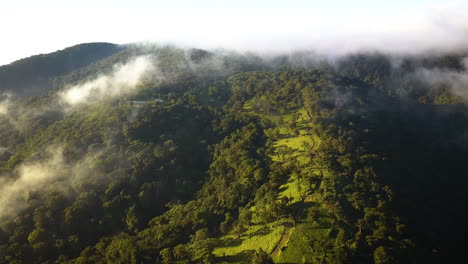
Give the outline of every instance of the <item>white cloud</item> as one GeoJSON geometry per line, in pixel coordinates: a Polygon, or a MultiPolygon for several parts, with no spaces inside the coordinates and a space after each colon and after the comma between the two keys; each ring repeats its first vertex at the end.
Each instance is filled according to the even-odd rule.
{"type": "Polygon", "coordinates": [[[71,87],[60,93],[60,96],[63,102],[71,106],[84,103],[91,103],[104,98],[108,98],[130,93],[141,80],[144,75],[155,69],[155,67],[148,56],[142,56],[122,65],[116,65],[111,73],[99,77],[88,82],[71,87]]]}
{"type": "Polygon", "coordinates": [[[23,210],[28,207],[28,196],[32,192],[37,191],[44,187],[43,185],[49,181],[54,180],[63,172],[64,166],[63,157],[61,148],[51,148],[48,149],[50,157],[47,159],[39,162],[24,164],[20,165],[18,169],[18,178],[14,179],[10,179],[7,177],[2,177],[0,183],[0,219],[4,217],[10,217],[23,210]]]}
{"type": "Polygon", "coordinates": [[[6,94],[0,95],[0,115],[4,115],[8,114],[9,109],[11,102],[11,94],[7,93],[9,94],[6,94]]]}
{"type": "Polygon", "coordinates": [[[462,1],[447,0],[442,2],[434,0],[396,1],[306,1],[299,0],[286,1],[241,1],[234,3],[222,3],[215,1],[176,1],[150,1],[112,2],[112,7],[98,1],[84,1],[61,3],[64,1],[46,0],[42,1],[20,2],[14,1],[1,7],[4,11],[0,17],[0,23],[9,26],[2,29],[2,50],[9,50],[0,55],[0,64],[33,54],[52,51],[83,42],[102,41],[121,43],[148,41],[194,46],[201,48],[219,48],[260,51],[287,51],[299,49],[308,49],[326,52],[346,52],[361,49],[380,49],[385,51],[412,52],[430,49],[448,49],[465,45],[467,41],[468,18],[465,14],[468,6],[462,1]]]}
{"type": "Polygon", "coordinates": [[[438,68],[432,69],[420,68],[414,75],[417,79],[422,81],[433,86],[448,86],[452,94],[460,97],[466,102],[468,102],[468,58],[465,58],[464,61],[465,71],[458,71],[439,69],[438,68]]]}

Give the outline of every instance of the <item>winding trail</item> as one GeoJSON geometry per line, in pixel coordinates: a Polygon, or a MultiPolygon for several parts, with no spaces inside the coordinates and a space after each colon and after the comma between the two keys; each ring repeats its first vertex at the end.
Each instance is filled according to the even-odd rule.
{"type": "MultiPolygon", "coordinates": [[[[319,172],[320,182],[323,177],[325,168],[325,167],[317,165],[313,163],[311,153],[315,153],[315,152],[319,145],[319,143],[310,133],[306,125],[306,128],[298,128],[305,133],[299,133],[300,136],[309,136],[310,142],[308,148],[301,147],[293,149],[299,153],[295,156],[304,156],[310,158],[310,159],[307,165],[311,166],[311,170],[319,172]]],[[[287,225],[283,231],[281,237],[274,248],[271,252],[270,255],[272,259],[276,258],[281,254],[282,250],[286,245],[295,229],[294,225],[287,225]]],[[[285,162],[290,160],[284,156],[280,155],[279,149],[284,146],[289,147],[289,145],[284,143],[280,144],[280,139],[278,138],[273,142],[274,154],[278,156],[278,160],[285,162]]],[[[301,198],[305,202],[314,200],[311,194],[301,198]]],[[[289,132],[284,135],[290,140],[296,137],[290,134],[289,132]]],[[[289,222],[288,220],[287,224],[292,224],[295,222],[289,222]]],[[[301,123],[306,123],[306,120],[302,120],[301,123]]],[[[317,184],[320,185],[320,183],[317,184]]]]}
{"type": "Polygon", "coordinates": [[[291,230],[293,228],[289,227],[285,227],[285,229],[282,234],[281,238],[273,250],[270,255],[273,259],[274,258],[280,254],[281,250],[289,240],[290,237],[292,233],[291,230]]]}

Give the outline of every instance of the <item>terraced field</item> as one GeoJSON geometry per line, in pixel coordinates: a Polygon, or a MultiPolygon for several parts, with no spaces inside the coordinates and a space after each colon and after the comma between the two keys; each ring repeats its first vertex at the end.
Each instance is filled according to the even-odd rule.
{"type": "MultiPolygon", "coordinates": [[[[310,260],[314,257],[312,246],[313,241],[331,241],[328,237],[331,219],[324,209],[319,205],[321,199],[320,194],[316,192],[319,186],[306,182],[302,176],[306,173],[312,173],[319,177],[323,177],[327,173],[316,163],[312,172],[300,169],[298,173],[292,173],[287,181],[280,188],[278,199],[288,198],[288,205],[292,210],[294,219],[284,219],[264,225],[259,224],[250,226],[247,231],[240,235],[231,234],[223,236],[220,240],[221,246],[215,248],[214,254],[221,263],[244,263],[249,261],[255,252],[261,249],[270,254],[275,263],[300,263],[310,260]],[[308,218],[304,213],[308,209],[314,207],[317,214],[315,219],[308,218]]],[[[273,123],[280,124],[276,126],[273,140],[273,150],[270,155],[272,161],[282,162],[284,164],[292,163],[301,168],[311,167],[310,163],[314,162],[311,153],[320,145],[320,139],[310,133],[310,129],[307,125],[308,121],[304,109],[284,115],[268,116],[259,116],[267,119],[273,123]]],[[[247,103],[244,107],[244,111],[251,112],[251,106],[247,103]]],[[[250,209],[255,212],[255,205],[250,209]]]]}

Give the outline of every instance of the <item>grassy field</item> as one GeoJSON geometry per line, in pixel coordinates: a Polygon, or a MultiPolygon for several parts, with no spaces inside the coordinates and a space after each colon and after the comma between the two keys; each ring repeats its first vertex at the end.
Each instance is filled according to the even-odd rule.
{"type": "MultiPolygon", "coordinates": [[[[296,215],[295,218],[299,220],[296,228],[292,229],[287,241],[278,253],[273,255],[275,263],[301,263],[313,260],[314,254],[310,239],[325,240],[330,240],[327,236],[329,229],[331,219],[324,209],[320,206],[320,194],[311,193],[311,186],[305,185],[298,173],[292,173],[286,183],[280,186],[281,192],[278,198],[288,197],[291,206],[299,207],[299,211],[303,211],[310,207],[316,207],[317,215],[316,219],[302,218],[303,216],[296,215]]],[[[283,125],[278,128],[279,132],[279,138],[274,142],[275,154],[271,156],[274,161],[290,162],[297,159],[297,165],[306,167],[310,169],[312,160],[309,151],[317,149],[320,143],[320,139],[316,135],[312,135],[307,125],[306,114],[303,108],[297,112],[286,115],[280,116],[283,125]],[[279,150],[286,147],[290,152],[285,155],[280,155],[279,150]],[[296,128],[296,131],[292,130],[290,124],[295,117],[296,124],[292,126],[296,128]],[[299,119],[297,117],[300,112],[299,119]]],[[[312,172],[317,175],[325,174],[327,172],[317,169],[312,172]]],[[[308,173],[301,169],[299,173],[308,173]]],[[[320,167],[320,165],[315,164],[314,167],[320,167]]]]}
{"type": "MultiPolygon", "coordinates": [[[[215,248],[214,254],[218,263],[246,263],[250,262],[255,252],[261,248],[272,256],[276,263],[300,263],[313,260],[314,254],[311,244],[311,239],[322,240],[329,240],[328,235],[331,219],[322,206],[320,194],[313,192],[314,186],[308,186],[302,176],[312,173],[316,175],[326,175],[326,172],[321,170],[319,165],[313,163],[311,152],[319,146],[320,140],[316,135],[312,135],[310,127],[308,127],[309,121],[304,109],[283,115],[262,115],[251,112],[252,106],[248,102],[243,106],[245,111],[269,120],[275,126],[270,129],[270,136],[273,135],[273,149],[270,153],[271,161],[279,161],[285,164],[292,162],[300,168],[292,173],[284,184],[280,186],[280,192],[277,199],[288,197],[289,203],[296,225],[285,225],[286,219],[264,225],[253,225],[239,237],[235,235],[226,235],[220,238],[220,246],[215,248]],[[306,212],[310,207],[315,207],[316,214],[314,219],[308,216],[306,212]],[[316,168],[310,171],[312,166],[316,168]]],[[[255,205],[250,209],[255,212],[255,205]]]]}
{"type": "Polygon", "coordinates": [[[303,200],[305,195],[308,191],[309,190],[308,186],[304,186],[298,178],[297,175],[291,175],[291,176],[287,183],[280,186],[280,190],[284,190],[279,194],[279,198],[288,197],[291,203],[299,202],[303,200]]]}
{"type": "MultiPolygon", "coordinates": [[[[279,116],[283,120],[282,125],[277,128],[280,130],[279,137],[274,143],[275,152],[271,155],[272,161],[295,162],[302,167],[310,167],[311,163],[311,158],[310,153],[311,149],[316,149],[320,143],[319,138],[315,135],[310,134],[309,129],[306,124],[308,120],[307,120],[304,108],[297,111],[297,112],[279,116]],[[297,132],[293,133],[286,125],[294,119],[296,123],[297,132]],[[289,153],[283,155],[280,150],[287,148],[289,153]],[[300,117],[297,119],[298,113],[300,117]]],[[[287,182],[280,187],[282,191],[279,196],[279,198],[288,197],[291,203],[299,202],[304,200],[310,190],[310,187],[303,183],[300,178],[296,173],[293,173],[287,182]]],[[[320,174],[320,171],[317,170],[315,174],[320,174]]],[[[308,173],[305,170],[302,174],[308,173]]]]}
{"type": "Polygon", "coordinates": [[[248,230],[239,237],[236,235],[229,235],[223,236],[220,240],[220,247],[215,248],[213,254],[217,257],[229,257],[226,259],[231,259],[235,262],[225,261],[225,263],[246,263],[236,261],[242,261],[244,256],[247,257],[254,251],[258,250],[261,248],[268,253],[272,252],[275,247],[280,240],[285,228],[280,222],[267,225],[260,225],[250,226],[248,230]]]}
{"type": "Polygon", "coordinates": [[[292,234],[288,242],[284,247],[282,251],[279,255],[274,258],[275,263],[303,263],[304,259],[307,262],[311,262],[314,256],[314,252],[312,247],[310,245],[310,239],[328,239],[326,235],[329,229],[323,228],[317,228],[317,226],[312,223],[305,223],[303,224],[299,224],[295,230],[292,234]]]}

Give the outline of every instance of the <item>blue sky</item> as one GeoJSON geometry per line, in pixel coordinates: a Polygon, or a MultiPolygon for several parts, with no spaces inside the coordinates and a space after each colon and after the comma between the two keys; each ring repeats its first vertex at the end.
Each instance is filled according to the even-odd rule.
{"type": "Polygon", "coordinates": [[[468,10],[465,1],[435,0],[372,0],[326,0],[287,0],[283,1],[249,0],[226,1],[202,0],[194,1],[172,0],[161,1],[137,0],[130,1],[112,0],[43,0],[39,1],[27,0],[17,0],[0,3],[0,27],[2,34],[0,45],[0,65],[34,54],[50,52],[79,43],[101,41],[119,43],[147,41],[205,48],[223,48],[266,52],[275,51],[279,52],[297,49],[313,49],[325,52],[344,52],[367,48],[402,51],[411,51],[432,48],[444,48],[462,45],[467,40],[468,24],[464,11],[468,10]]]}

